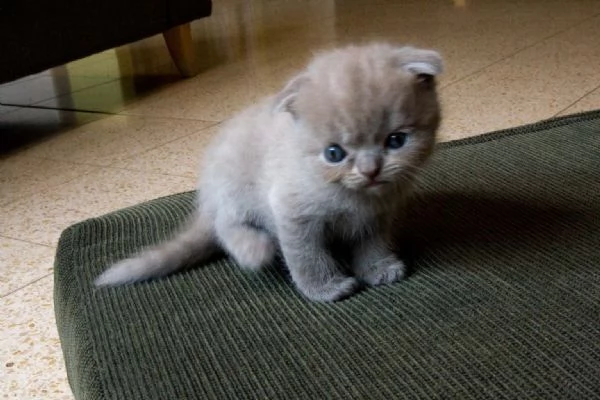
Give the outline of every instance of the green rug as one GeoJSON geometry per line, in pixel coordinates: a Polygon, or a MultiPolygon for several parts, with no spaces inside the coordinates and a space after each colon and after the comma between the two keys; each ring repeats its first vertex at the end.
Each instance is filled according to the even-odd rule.
{"type": "Polygon", "coordinates": [[[90,283],[109,263],[168,236],[192,209],[193,195],[188,193],[163,198],[74,225],[64,232],[59,244],[55,272],[55,309],[70,383],[77,399],[449,399],[600,399],[600,110],[441,145],[421,184],[411,212],[403,247],[413,272],[407,280],[389,287],[370,289],[337,304],[313,304],[299,295],[280,268],[254,274],[243,272],[225,259],[154,282],[97,291],[90,283]]]}

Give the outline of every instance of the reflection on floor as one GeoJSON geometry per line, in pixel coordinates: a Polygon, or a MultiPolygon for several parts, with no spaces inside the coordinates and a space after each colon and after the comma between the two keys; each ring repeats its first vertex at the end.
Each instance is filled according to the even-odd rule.
{"type": "Polygon", "coordinates": [[[447,71],[440,80],[445,118],[441,132],[442,140],[463,137],[565,114],[600,108],[600,2],[595,0],[549,1],[439,0],[425,2],[380,0],[279,0],[216,0],[213,16],[192,24],[202,71],[196,78],[180,80],[160,36],[108,51],[0,86],[1,183],[0,268],[2,378],[0,391],[10,398],[72,399],[66,380],[52,309],[52,267],[55,245],[60,231],[73,222],[156,197],[193,188],[198,154],[221,122],[237,110],[277,88],[319,49],[349,43],[383,39],[440,49],[446,60],[447,71]]]}

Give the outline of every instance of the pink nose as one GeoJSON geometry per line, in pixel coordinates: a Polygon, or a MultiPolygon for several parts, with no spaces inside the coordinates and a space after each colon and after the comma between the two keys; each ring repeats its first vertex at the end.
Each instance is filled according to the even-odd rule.
{"type": "Polygon", "coordinates": [[[377,176],[379,174],[380,170],[381,169],[379,165],[371,165],[373,166],[369,166],[369,168],[360,169],[360,173],[371,180],[374,180],[377,176]]]}
{"type": "Polygon", "coordinates": [[[380,155],[376,153],[374,154],[370,152],[365,152],[365,153],[357,155],[356,162],[356,168],[359,173],[370,180],[373,181],[381,171],[382,164],[382,159],[380,155]]]}

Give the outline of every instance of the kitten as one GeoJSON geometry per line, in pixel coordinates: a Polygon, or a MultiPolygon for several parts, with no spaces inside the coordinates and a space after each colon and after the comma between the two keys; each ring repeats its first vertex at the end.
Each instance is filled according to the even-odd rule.
{"type": "Polygon", "coordinates": [[[184,230],[171,240],[116,264],[99,276],[95,282],[98,286],[123,284],[162,276],[206,259],[220,249],[225,250],[244,268],[257,270],[273,261],[277,252],[281,252],[296,288],[308,298],[317,301],[336,301],[351,295],[361,284],[376,285],[393,283],[404,276],[406,267],[393,251],[392,228],[402,208],[413,179],[433,150],[440,116],[434,77],[442,71],[442,59],[435,51],[381,44],[351,46],[317,55],[304,72],[291,80],[280,93],[248,109],[225,124],[221,133],[206,152],[199,185],[197,210],[184,230]],[[352,252],[346,264],[332,252],[333,244],[341,241],[352,252]]]}

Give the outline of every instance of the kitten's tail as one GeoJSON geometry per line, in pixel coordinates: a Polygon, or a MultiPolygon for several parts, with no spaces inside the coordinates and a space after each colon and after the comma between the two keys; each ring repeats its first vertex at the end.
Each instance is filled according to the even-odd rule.
{"type": "Polygon", "coordinates": [[[217,251],[219,247],[212,231],[212,224],[207,219],[194,214],[187,227],[172,239],[142,252],[138,256],[118,262],[102,273],[94,282],[96,286],[116,286],[164,276],[197,262],[202,261],[210,257],[217,251]]]}

